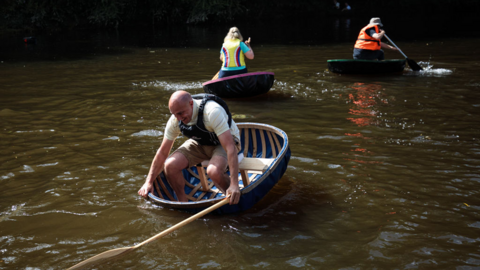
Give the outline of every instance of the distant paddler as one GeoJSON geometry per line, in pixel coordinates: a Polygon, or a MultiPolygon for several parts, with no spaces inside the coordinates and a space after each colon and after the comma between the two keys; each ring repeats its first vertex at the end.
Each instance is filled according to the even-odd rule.
{"type": "Polygon", "coordinates": [[[243,74],[248,72],[245,63],[245,57],[249,59],[254,59],[254,53],[251,47],[251,41],[250,37],[247,41],[243,42],[243,37],[237,27],[231,27],[224,40],[220,54],[220,59],[223,63],[221,68],[218,74],[218,78],[221,78],[234,75],[243,74]]]}
{"type": "Polygon", "coordinates": [[[354,47],[353,56],[354,59],[371,60],[384,60],[384,52],[381,48],[385,48],[393,50],[398,50],[396,48],[385,43],[382,43],[381,40],[385,35],[385,31],[379,27],[384,27],[379,17],[373,17],[368,25],[361,29],[354,47]]]}

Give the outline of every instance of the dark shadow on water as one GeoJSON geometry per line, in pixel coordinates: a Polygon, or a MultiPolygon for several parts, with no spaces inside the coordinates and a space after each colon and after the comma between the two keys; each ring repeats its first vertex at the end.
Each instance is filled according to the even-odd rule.
{"type": "Polygon", "coordinates": [[[370,78],[387,77],[391,77],[402,76],[408,70],[403,70],[405,71],[399,72],[383,73],[363,74],[340,74],[331,72],[332,76],[340,77],[357,78],[370,78]]]}

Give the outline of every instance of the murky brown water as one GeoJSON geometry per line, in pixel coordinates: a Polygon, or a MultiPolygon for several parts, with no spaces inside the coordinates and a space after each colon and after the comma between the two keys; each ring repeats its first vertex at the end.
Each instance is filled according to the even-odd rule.
{"type": "MultiPolygon", "coordinates": [[[[271,124],[284,130],[289,135],[292,157],[287,172],[274,189],[253,209],[236,215],[207,216],[163,238],[117,260],[96,266],[100,269],[281,269],[296,268],[319,269],[466,269],[480,267],[480,200],[478,194],[480,175],[480,90],[479,39],[444,39],[427,42],[397,43],[407,55],[427,69],[423,72],[406,71],[401,75],[367,76],[340,76],[326,71],[326,59],[351,58],[351,43],[316,46],[253,44],[256,60],[248,62],[249,71],[275,71],[276,83],[267,96],[252,99],[227,101],[238,122],[247,121],[271,124]]],[[[203,93],[201,85],[215,74],[219,68],[218,48],[159,48],[113,47],[110,54],[91,55],[87,58],[29,62],[3,62],[0,66],[0,190],[0,269],[63,269],[109,249],[134,245],[187,218],[190,214],[155,206],[139,197],[136,192],[143,182],[162,136],[169,113],[166,102],[173,91],[183,89],[193,93],[203,93]]],[[[399,53],[387,52],[387,58],[401,58],[399,53]]]]}

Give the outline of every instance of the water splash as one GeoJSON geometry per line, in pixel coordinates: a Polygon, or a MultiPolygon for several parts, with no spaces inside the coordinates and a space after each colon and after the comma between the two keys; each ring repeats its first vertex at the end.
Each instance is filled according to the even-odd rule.
{"type": "Polygon", "coordinates": [[[281,81],[276,80],[270,92],[276,91],[277,94],[281,94],[289,98],[296,98],[309,99],[313,100],[320,101],[326,98],[333,98],[338,99],[338,94],[344,90],[340,88],[332,87],[328,88],[321,83],[317,82],[309,82],[305,83],[301,82],[296,83],[292,83],[281,81]]]}
{"type": "Polygon", "coordinates": [[[415,76],[434,77],[442,77],[447,75],[451,75],[453,72],[453,70],[442,68],[432,68],[435,66],[430,62],[418,62],[418,64],[424,69],[419,71],[408,70],[407,72],[403,73],[408,76],[415,76]]]}
{"type": "Polygon", "coordinates": [[[200,82],[179,82],[179,83],[164,81],[160,81],[155,81],[134,83],[131,84],[136,88],[159,88],[163,90],[170,91],[186,90],[191,89],[202,89],[202,83],[200,82]]]}
{"type": "Polygon", "coordinates": [[[142,131],[135,133],[134,133],[130,136],[138,137],[149,136],[154,137],[158,137],[162,135],[163,135],[163,133],[162,131],[154,130],[142,130],[142,131]]]}

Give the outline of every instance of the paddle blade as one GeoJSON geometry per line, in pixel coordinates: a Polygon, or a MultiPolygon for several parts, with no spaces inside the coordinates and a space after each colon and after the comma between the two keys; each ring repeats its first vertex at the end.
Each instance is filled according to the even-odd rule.
{"type": "Polygon", "coordinates": [[[416,71],[423,70],[423,68],[417,64],[414,60],[407,58],[408,65],[409,65],[412,70],[416,71]]]}
{"type": "Polygon", "coordinates": [[[185,225],[213,211],[230,202],[230,193],[226,198],[220,201],[198,213],[169,228],[154,236],[134,246],[130,247],[119,248],[111,250],[106,251],[100,254],[96,255],[73,266],[67,269],[69,270],[78,269],[82,269],[90,265],[95,264],[124,255],[142,246],[143,245],[162,237],[185,225]]]}
{"type": "Polygon", "coordinates": [[[125,247],[123,248],[119,248],[111,250],[109,250],[94,256],[75,265],[69,268],[67,270],[82,269],[90,265],[102,262],[119,256],[124,255],[135,249],[135,247],[125,247]]]}

